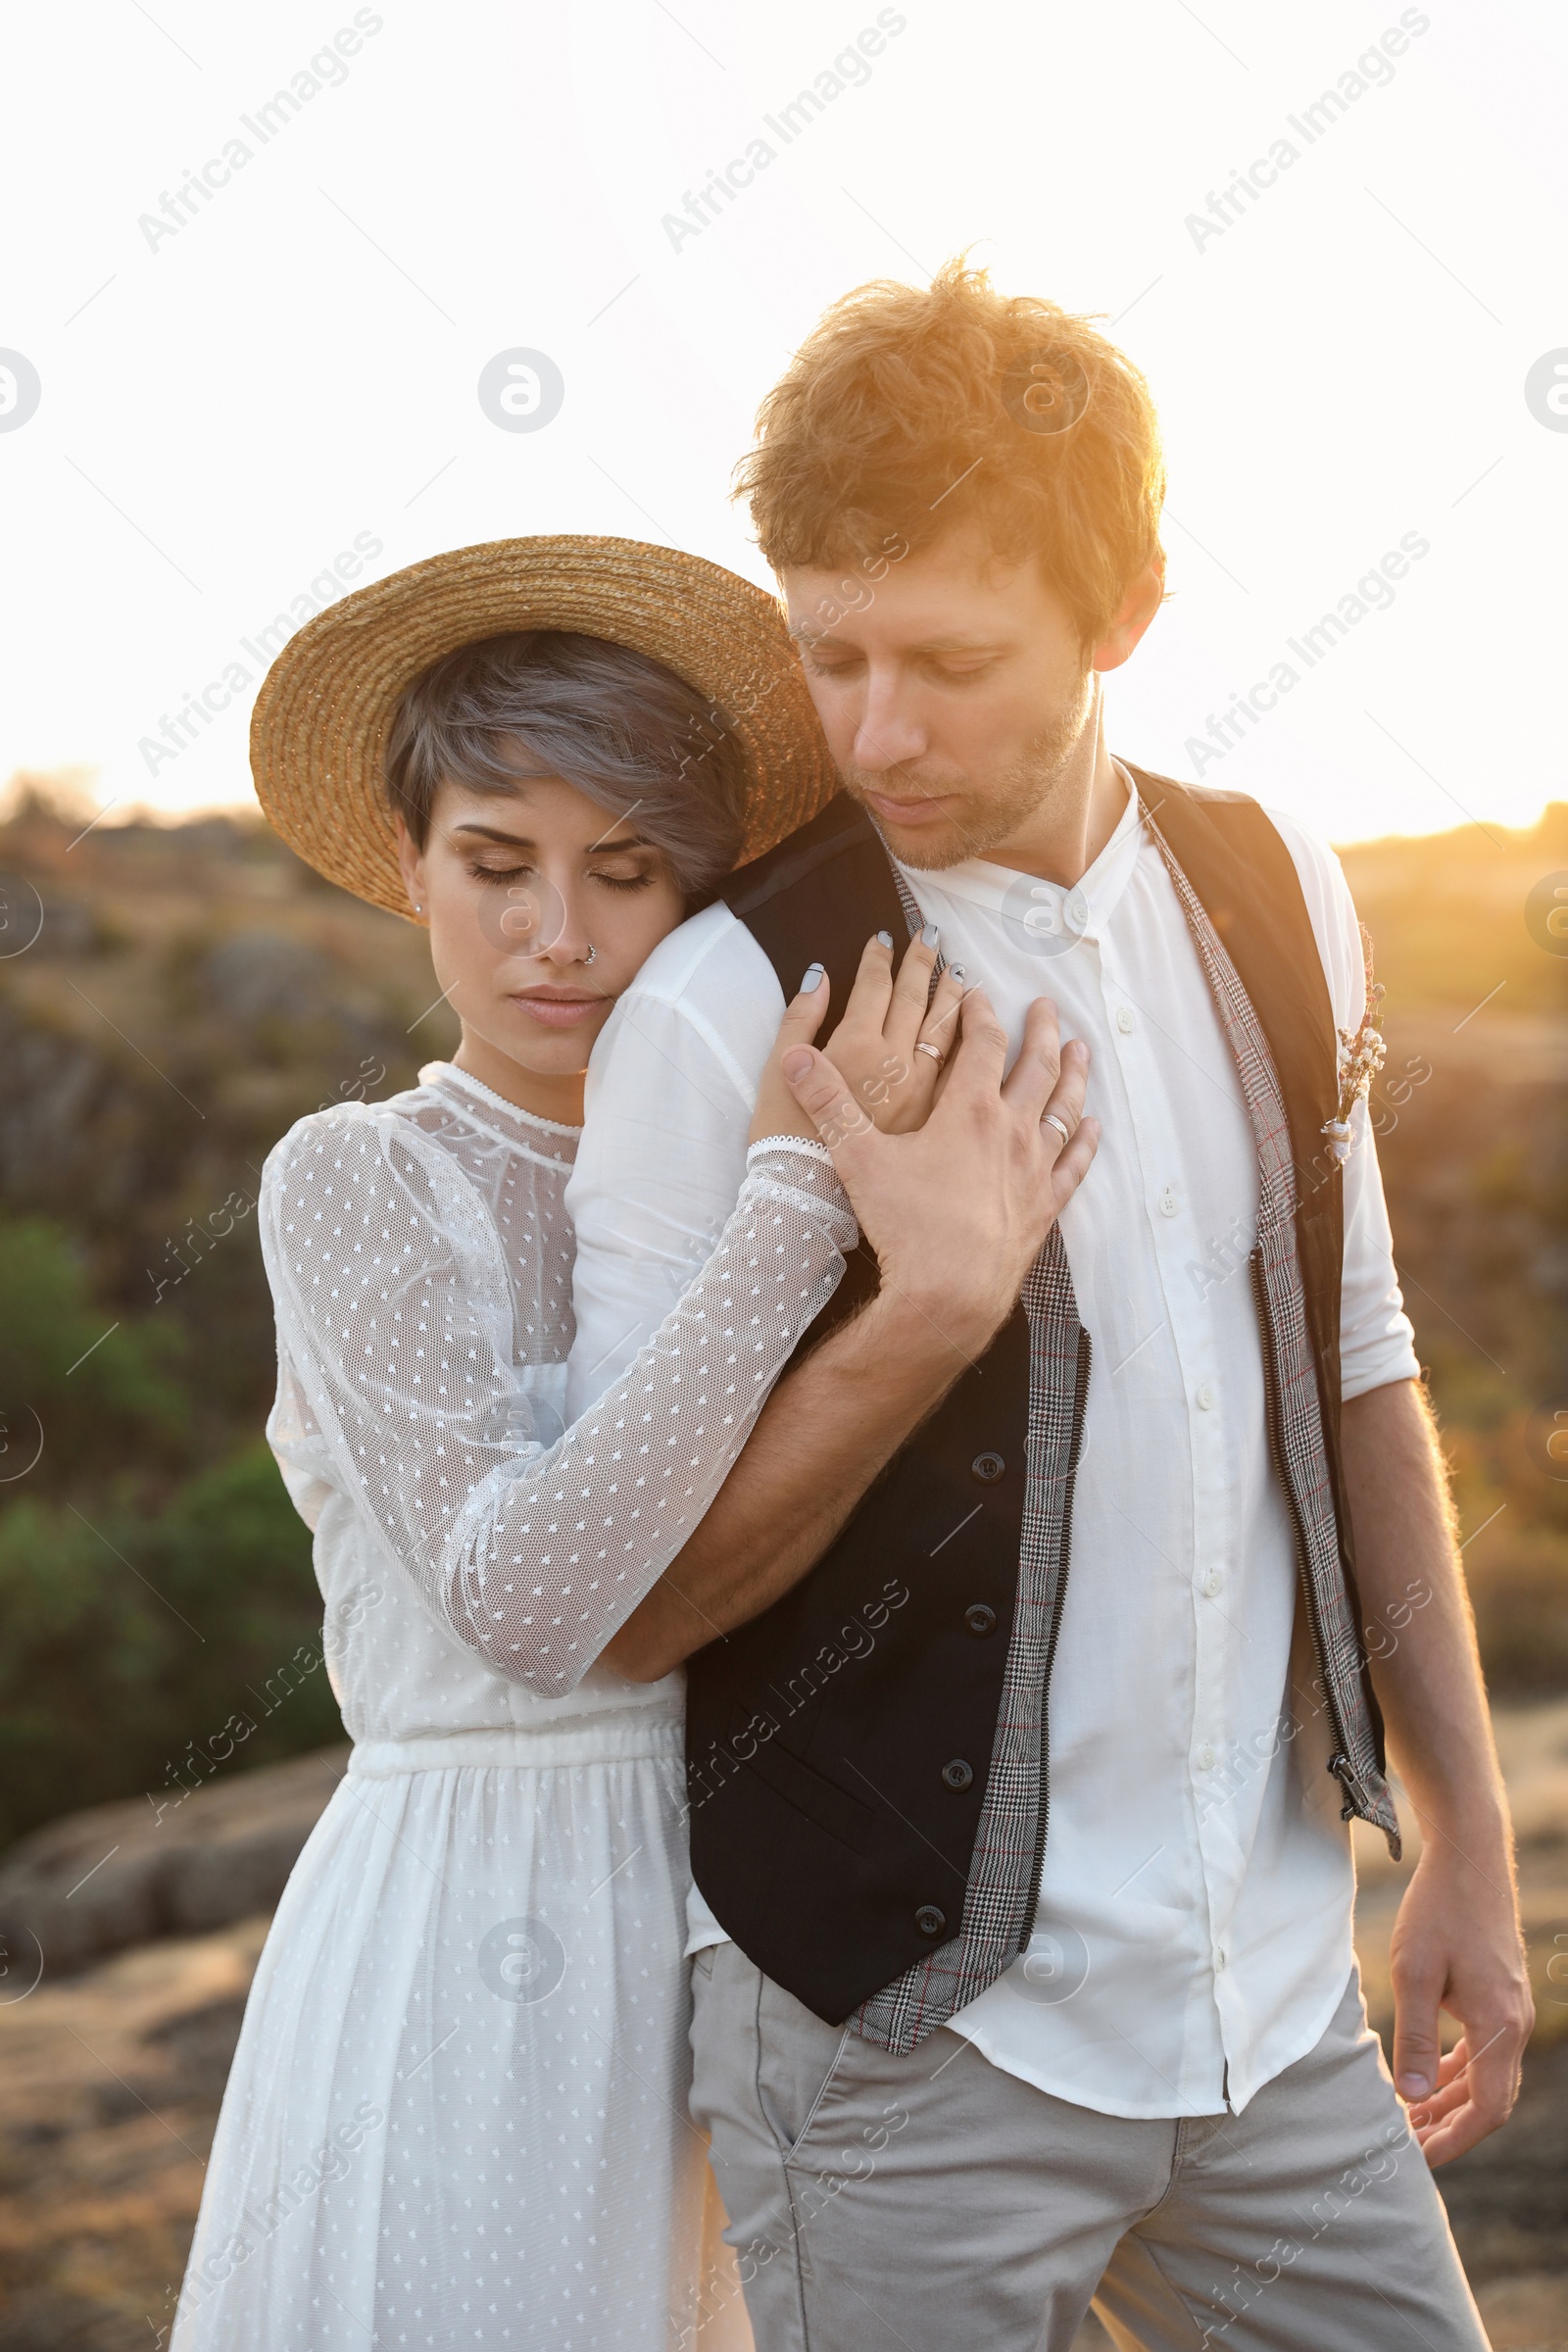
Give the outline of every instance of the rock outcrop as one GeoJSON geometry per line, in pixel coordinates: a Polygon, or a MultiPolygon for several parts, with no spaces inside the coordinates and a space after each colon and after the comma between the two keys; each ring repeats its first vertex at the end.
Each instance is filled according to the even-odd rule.
{"type": "Polygon", "coordinates": [[[12,1980],[25,1984],[39,1968],[53,1981],[122,1948],[168,1936],[209,1933],[275,1905],[291,1868],[344,1771],[349,1751],[344,1745],[235,1776],[164,1802],[161,1812],[145,1797],[107,1804],[66,1816],[18,1842],[0,1868],[0,1936],[12,1980]]]}

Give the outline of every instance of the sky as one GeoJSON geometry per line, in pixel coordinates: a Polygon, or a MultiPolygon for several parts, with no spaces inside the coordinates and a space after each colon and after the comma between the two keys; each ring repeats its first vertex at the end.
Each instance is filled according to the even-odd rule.
{"type": "Polygon", "coordinates": [[[443,549],[528,533],[602,532],[672,542],[767,582],[728,481],[762,393],[830,300],[874,276],[917,281],[964,249],[1006,290],[1038,292],[1102,319],[1150,378],[1167,435],[1169,604],[1107,695],[1111,748],[1149,767],[1255,794],[1340,842],[1479,821],[1521,826],[1567,790],[1562,738],[1568,370],[1562,124],[1568,110],[1568,13],[1536,0],[1468,8],[1341,0],[1290,11],[1254,0],[1124,0],[1118,7],[798,0],[786,11],[733,0],[278,1],[267,9],[90,0],[12,16],[3,154],[10,248],[0,308],[1,780],[16,770],[84,769],[110,823],[140,806],[171,814],[248,800],[247,720],[271,643],[334,595],[443,549]]]}

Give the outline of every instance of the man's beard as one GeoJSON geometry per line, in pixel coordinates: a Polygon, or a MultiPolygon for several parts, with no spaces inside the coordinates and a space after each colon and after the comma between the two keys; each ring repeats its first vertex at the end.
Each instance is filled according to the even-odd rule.
{"type": "Polygon", "coordinates": [[[884,831],[899,837],[892,846],[903,862],[918,870],[941,871],[973,858],[984,858],[1018,833],[1033,816],[1069,794],[1072,768],[1084,743],[1087,721],[1093,710],[1093,673],[1087,673],[1077,701],[1060,710],[1031,738],[1022,756],[992,782],[978,791],[961,779],[956,785],[924,783],[899,766],[871,773],[853,766],[840,769],[844,789],[862,803],[867,793],[942,801],[947,804],[940,824],[923,825],[905,836],[897,825],[877,820],[884,831]]]}

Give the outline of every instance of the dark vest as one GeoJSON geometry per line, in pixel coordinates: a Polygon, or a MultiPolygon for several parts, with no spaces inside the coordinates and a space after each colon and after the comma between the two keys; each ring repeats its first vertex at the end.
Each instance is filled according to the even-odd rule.
{"type": "MultiPolygon", "coordinates": [[[[930,1951],[934,1917],[956,1929],[984,1795],[1012,1619],[1024,1500],[1030,1365],[1028,1325],[1018,1307],[989,1349],[886,1468],[811,1573],[768,1611],[688,1661],[688,1767],[693,1875],[719,1923],[757,1964],[823,2018],[837,2023],[930,1951]]],[[[1343,1240],[1340,1169],[1320,1131],[1338,1109],[1337,1045],[1326,980],[1289,849],[1254,801],[1130,771],[1228,952],[1269,1041],[1289,1117],[1297,1178],[1298,1250],[1346,1576],[1355,1605],[1339,1444],[1339,1322],[1343,1240]]],[[[812,958],[827,965],[834,1008],[843,1011],[866,939],[881,927],[902,938],[907,926],[887,855],[864,811],[842,795],[808,825],[732,879],[723,896],[768,956],[788,999],[812,958]]],[[[807,1350],[877,1289],[875,1258],[863,1243],[802,1348],[807,1350]]]]}

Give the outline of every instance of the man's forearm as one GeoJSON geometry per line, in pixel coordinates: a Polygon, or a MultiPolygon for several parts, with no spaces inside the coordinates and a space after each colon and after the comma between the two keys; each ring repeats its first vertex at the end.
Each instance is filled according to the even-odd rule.
{"type": "Polygon", "coordinates": [[[1346,1406],[1343,1417],[1345,1465],[1356,1545],[1365,1636],[1391,1746],[1422,1833],[1422,1852],[1395,1923],[1390,1955],[1396,2012],[1392,2072],[1429,2165],[1459,2156],[1506,2119],[1518,2091],[1520,2057],[1534,2022],[1514,1887],[1509,1822],[1451,1521],[1446,1478],[1426,1401],[1412,1381],[1378,1388],[1346,1406]],[[1462,2037],[1446,2056],[1441,2050],[1440,2012],[1460,2021],[1462,2037]]]}
{"type": "Polygon", "coordinates": [[[1402,1380],[1371,1391],[1343,1407],[1343,1447],[1354,1535],[1365,1640],[1396,1763],[1416,1808],[1441,1834],[1507,1853],[1507,1818],[1468,1601],[1456,1549],[1444,1469],[1429,1412],[1417,1384],[1402,1380]]]}
{"type": "Polygon", "coordinates": [[[827,1549],[880,1471],[966,1367],[967,1357],[916,1306],[884,1292],[868,1308],[833,1334],[774,1391],[748,1445],[698,1530],[603,1653],[606,1661],[635,1681],[654,1681],[698,1649],[767,1608],[802,1578],[827,1549]]]}

